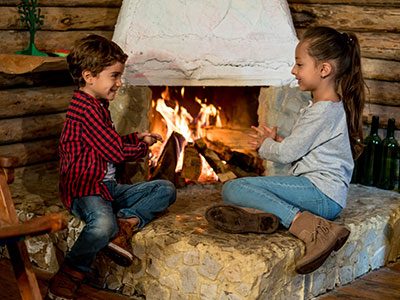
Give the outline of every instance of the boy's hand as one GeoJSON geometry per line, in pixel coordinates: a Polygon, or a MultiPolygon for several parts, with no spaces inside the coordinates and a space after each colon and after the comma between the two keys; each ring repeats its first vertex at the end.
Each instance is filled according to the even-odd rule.
{"type": "Polygon", "coordinates": [[[143,133],[139,133],[138,136],[139,139],[144,141],[145,142],[150,146],[154,144],[159,141],[162,142],[163,140],[161,135],[156,133],[149,133],[145,132],[143,133]]]}

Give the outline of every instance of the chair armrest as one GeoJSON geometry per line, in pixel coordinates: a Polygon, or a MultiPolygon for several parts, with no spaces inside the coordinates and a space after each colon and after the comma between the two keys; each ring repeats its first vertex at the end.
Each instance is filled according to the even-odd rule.
{"type": "Polygon", "coordinates": [[[47,215],[33,218],[25,222],[17,224],[9,224],[3,223],[0,228],[0,239],[5,239],[18,237],[29,236],[35,236],[61,230],[67,227],[67,219],[65,215],[61,213],[54,213],[47,215]]]}

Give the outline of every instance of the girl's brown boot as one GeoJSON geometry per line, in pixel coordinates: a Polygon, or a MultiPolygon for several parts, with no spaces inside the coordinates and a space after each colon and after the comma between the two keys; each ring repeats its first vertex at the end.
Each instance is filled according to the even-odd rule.
{"type": "Polygon", "coordinates": [[[300,239],[305,243],[305,253],[303,257],[296,262],[296,272],[300,274],[307,274],[312,272],[319,268],[329,256],[332,251],[338,251],[344,244],[349,236],[350,232],[346,227],[324,219],[308,212],[302,212],[292,223],[289,229],[291,233],[300,239]]]}

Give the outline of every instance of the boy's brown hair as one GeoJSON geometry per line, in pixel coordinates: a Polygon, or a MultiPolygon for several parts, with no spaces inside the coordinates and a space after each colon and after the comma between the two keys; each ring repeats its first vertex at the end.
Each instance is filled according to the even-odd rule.
{"type": "Polygon", "coordinates": [[[128,57],[123,51],[115,42],[111,41],[104,37],[93,34],[76,41],[69,54],[67,57],[67,62],[69,67],[69,71],[75,83],[80,87],[82,87],[86,84],[82,76],[82,72],[87,69],[94,76],[98,75],[101,71],[117,62],[124,64],[128,57]]]}

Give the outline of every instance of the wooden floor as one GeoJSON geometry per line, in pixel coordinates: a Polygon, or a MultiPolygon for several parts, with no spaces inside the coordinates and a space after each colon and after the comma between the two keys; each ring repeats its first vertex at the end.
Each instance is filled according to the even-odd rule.
{"type": "MultiPolygon", "coordinates": [[[[10,261],[6,259],[0,259],[0,300],[21,300],[18,290],[17,284],[15,279],[10,261]]],[[[86,285],[82,285],[80,289],[78,295],[77,300],[128,300],[137,299],[124,296],[117,293],[113,293],[109,291],[103,290],[98,290],[90,286],[86,285]]],[[[44,299],[47,292],[47,287],[51,274],[44,272],[35,272],[38,280],[39,286],[44,299]]]]}
{"type": "Polygon", "coordinates": [[[340,299],[353,300],[369,299],[376,300],[391,300],[400,299],[400,262],[386,267],[384,267],[369,273],[349,284],[336,289],[329,293],[319,297],[318,300],[336,300],[340,299]]]}
{"type": "MultiPolygon", "coordinates": [[[[336,289],[325,295],[318,297],[318,300],[391,300],[400,299],[400,262],[389,266],[379,269],[364,276],[350,284],[336,289]]],[[[0,300],[20,300],[11,265],[7,259],[0,259],[0,300]]],[[[98,290],[84,284],[80,289],[77,300],[99,300],[103,299],[110,300],[119,300],[136,299],[134,298],[126,297],[119,294],[103,290],[98,290]]],[[[37,276],[43,297],[47,291],[47,284],[50,277],[48,273],[38,272],[37,276]]]]}

